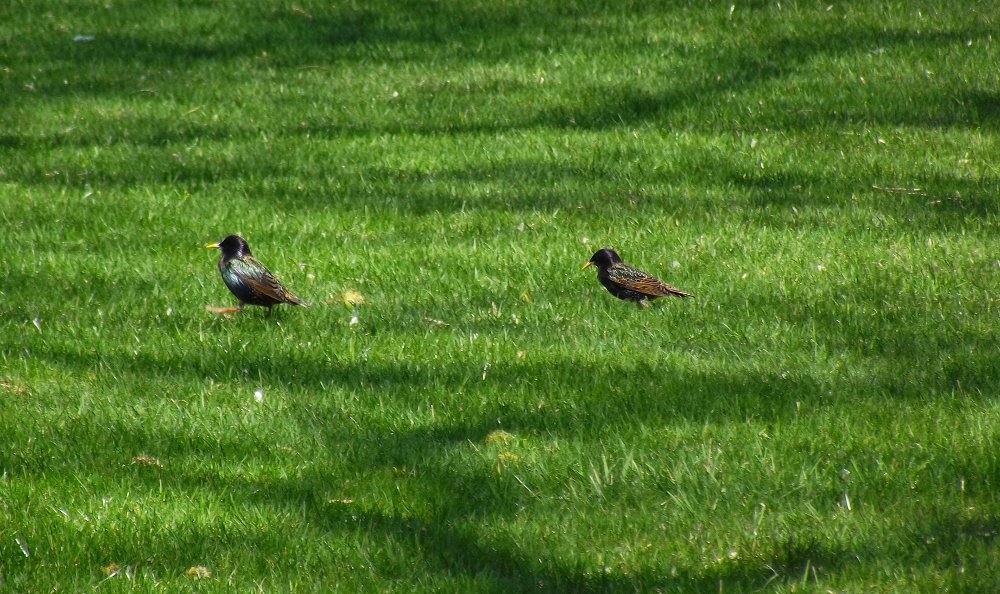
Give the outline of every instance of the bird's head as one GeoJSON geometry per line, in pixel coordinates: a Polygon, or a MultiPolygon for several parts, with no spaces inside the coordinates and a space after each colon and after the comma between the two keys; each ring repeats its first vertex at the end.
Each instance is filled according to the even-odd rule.
{"type": "Polygon", "coordinates": [[[609,248],[604,248],[599,250],[591,257],[589,261],[584,264],[581,270],[585,269],[592,265],[595,265],[601,269],[607,268],[616,263],[622,262],[622,260],[616,252],[609,248]]]}
{"type": "Polygon", "coordinates": [[[237,258],[251,254],[249,246],[243,238],[238,235],[230,235],[220,242],[207,244],[205,248],[212,248],[221,250],[225,258],[237,258]]]}

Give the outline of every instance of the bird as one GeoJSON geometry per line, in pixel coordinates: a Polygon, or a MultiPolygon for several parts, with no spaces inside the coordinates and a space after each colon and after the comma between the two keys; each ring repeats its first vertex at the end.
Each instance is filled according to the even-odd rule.
{"type": "Polygon", "coordinates": [[[635,301],[643,310],[649,306],[647,302],[662,296],[691,297],[691,294],[666,284],[654,276],[624,263],[618,253],[608,247],[599,250],[582,266],[581,271],[592,265],[596,266],[598,270],[598,278],[602,285],[614,296],[625,301],[635,301]]]}
{"type": "Polygon", "coordinates": [[[223,314],[242,311],[245,304],[267,307],[270,316],[272,306],[281,303],[309,307],[304,301],[284,287],[276,277],[253,256],[247,243],[240,235],[230,235],[220,242],[207,244],[206,248],[221,249],[222,255],[218,265],[223,281],[238,300],[238,306],[234,308],[223,308],[207,307],[207,311],[223,314]]]}

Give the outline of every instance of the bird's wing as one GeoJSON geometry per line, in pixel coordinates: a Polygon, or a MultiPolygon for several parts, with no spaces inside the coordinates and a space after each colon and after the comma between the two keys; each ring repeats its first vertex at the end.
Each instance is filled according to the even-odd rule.
{"type": "Polygon", "coordinates": [[[230,265],[234,274],[254,292],[279,302],[287,301],[287,291],[277,279],[261,264],[251,256],[244,256],[243,258],[230,260],[230,265]]]}
{"type": "Polygon", "coordinates": [[[622,264],[615,264],[608,268],[608,276],[611,281],[626,288],[642,294],[654,297],[664,296],[669,294],[679,296],[690,296],[690,294],[665,284],[656,277],[630,266],[622,264]]]}

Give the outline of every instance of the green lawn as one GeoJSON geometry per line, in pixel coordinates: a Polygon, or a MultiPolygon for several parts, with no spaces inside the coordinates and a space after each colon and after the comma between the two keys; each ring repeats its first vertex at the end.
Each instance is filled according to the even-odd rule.
{"type": "Polygon", "coordinates": [[[799,592],[987,592],[1000,590],[1000,85],[996,2],[629,2],[625,1],[115,2],[15,0],[0,23],[0,591],[799,592]],[[215,316],[204,307],[235,305],[205,244],[239,232],[260,260],[311,306],[215,316]],[[581,264],[604,246],[696,297],[655,301],[647,312],[613,298],[581,264]],[[367,303],[347,307],[340,296],[353,288],[367,303]]]}

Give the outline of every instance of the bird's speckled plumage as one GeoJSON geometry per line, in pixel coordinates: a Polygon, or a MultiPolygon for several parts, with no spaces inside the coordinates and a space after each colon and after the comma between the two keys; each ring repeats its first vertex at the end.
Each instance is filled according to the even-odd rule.
{"type": "Polygon", "coordinates": [[[270,308],[274,305],[282,303],[309,307],[304,301],[284,287],[276,277],[253,256],[246,241],[238,235],[230,235],[217,244],[210,244],[206,247],[220,249],[222,253],[218,266],[225,284],[238,300],[238,311],[248,304],[270,308]]]}
{"type": "Polygon", "coordinates": [[[643,308],[647,307],[647,301],[663,296],[690,297],[691,294],[666,284],[654,276],[626,264],[614,250],[605,247],[595,253],[582,269],[595,265],[598,269],[598,279],[607,290],[616,297],[623,300],[636,302],[643,308]]]}

